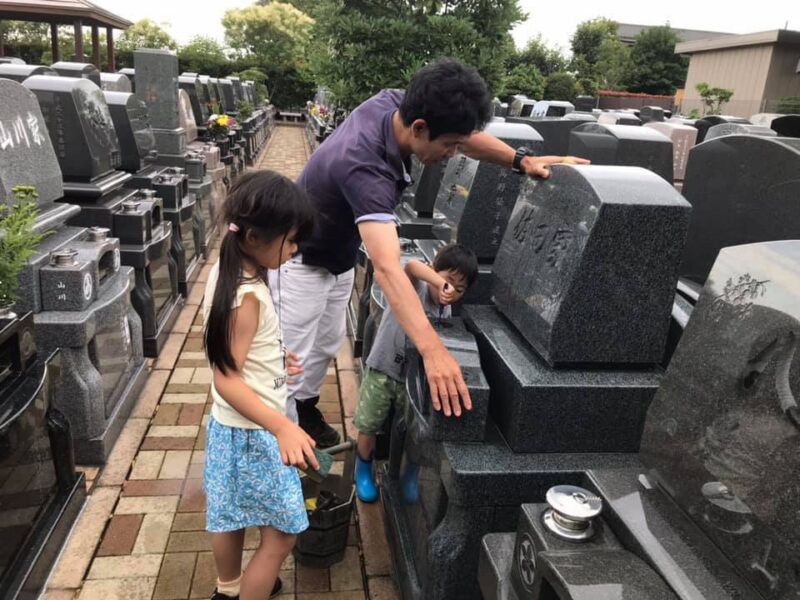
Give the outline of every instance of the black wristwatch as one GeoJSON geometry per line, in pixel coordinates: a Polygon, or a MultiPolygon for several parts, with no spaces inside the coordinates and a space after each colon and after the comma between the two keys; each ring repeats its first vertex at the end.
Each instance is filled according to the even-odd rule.
{"type": "Polygon", "coordinates": [[[522,174],[524,173],[521,163],[523,158],[527,156],[531,156],[534,154],[528,147],[522,146],[517,148],[512,164],[512,169],[515,173],[522,174]]]}

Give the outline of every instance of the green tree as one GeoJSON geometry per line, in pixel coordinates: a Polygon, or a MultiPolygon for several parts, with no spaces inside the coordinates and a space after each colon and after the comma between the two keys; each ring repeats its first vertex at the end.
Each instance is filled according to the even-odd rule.
{"type": "Polygon", "coordinates": [[[544,99],[549,100],[564,100],[572,102],[576,96],[577,88],[577,83],[575,78],[572,74],[564,72],[558,72],[550,75],[547,79],[544,94],[544,99]]]}
{"type": "MultiPolygon", "coordinates": [[[[278,0],[293,6],[305,14],[313,17],[317,2],[316,0],[278,0]]],[[[273,3],[275,0],[256,0],[255,5],[265,6],[273,3]]]]}
{"type": "Polygon", "coordinates": [[[568,61],[559,48],[549,48],[542,39],[541,34],[529,40],[524,49],[510,55],[506,61],[506,68],[509,73],[516,67],[520,65],[531,66],[535,66],[541,75],[547,76],[552,73],[565,70],[567,66],[568,61]]]}
{"type": "Polygon", "coordinates": [[[223,47],[213,38],[206,36],[196,36],[178,50],[178,57],[181,71],[195,72],[216,77],[224,76],[229,70],[229,62],[223,51],[223,47]]]}
{"type": "Polygon", "coordinates": [[[311,30],[314,20],[288,3],[272,2],[264,6],[254,5],[241,9],[232,9],[225,12],[222,22],[228,44],[242,56],[257,56],[260,61],[276,68],[296,66],[304,62],[305,50],[311,36],[311,30]]]}
{"type": "Polygon", "coordinates": [[[630,47],[615,38],[606,38],[601,43],[597,51],[597,59],[594,69],[597,83],[604,89],[617,90],[624,89],[625,83],[630,76],[632,70],[631,53],[630,47]]]}
{"type": "Polygon", "coordinates": [[[599,50],[604,40],[611,39],[618,39],[618,22],[602,17],[594,19],[582,22],[578,25],[573,35],[570,40],[573,57],[582,57],[591,69],[597,63],[599,56],[599,50]]]}
{"type": "Polygon", "coordinates": [[[254,83],[255,94],[258,101],[264,100],[269,98],[269,93],[267,85],[268,76],[265,72],[255,67],[252,67],[236,73],[236,75],[243,81],[252,80],[254,83]]]}
{"type": "Polygon", "coordinates": [[[117,67],[133,67],[133,54],[136,49],[143,48],[178,50],[178,45],[168,32],[155,22],[145,18],[135,23],[120,35],[116,43],[117,67]]]}
{"type": "Polygon", "coordinates": [[[704,106],[704,114],[713,115],[721,114],[721,109],[722,105],[728,102],[732,98],[734,91],[730,89],[715,87],[710,87],[706,82],[702,82],[696,85],[696,89],[699,93],[704,106]]]}
{"type": "Polygon", "coordinates": [[[310,58],[312,70],[318,83],[330,89],[341,106],[350,109],[383,87],[404,87],[414,72],[429,61],[442,56],[452,56],[476,67],[493,92],[501,90],[505,76],[505,61],[513,51],[513,42],[509,33],[512,26],[524,18],[516,0],[451,0],[444,2],[428,0],[318,0],[315,10],[314,42],[310,58]]]}
{"type": "Polygon", "coordinates": [[[510,96],[521,94],[525,95],[530,98],[542,98],[544,94],[546,79],[535,65],[526,65],[522,64],[514,67],[505,78],[503,95],[510,96]]]}
{"type": "Polygon", "coordinates": [[[688,58],[675,53],[675,46],[679,39],[669,25],[644,29],[637,37],[630,56],[631,60],[630,75],[627,81],[627,87],[629,91],[653,94],[673,95],[676,89],[680,87],[685,83],[688,66],[688,58]]]}

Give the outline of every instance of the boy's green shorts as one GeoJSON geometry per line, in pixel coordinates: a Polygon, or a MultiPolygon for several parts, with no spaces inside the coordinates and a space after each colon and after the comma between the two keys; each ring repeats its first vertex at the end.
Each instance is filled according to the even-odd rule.
{"type": "Polygon", "coordinates": [[[354,418],[354,424],[359,433],[370,435],[375,435],[380,432],[393,404],[395,405],[396,412],[403,414],[406,407],[406,389],[405,382],[399,382],[379,371],[367,367],[360,386],[359,401],[354,418]]]}

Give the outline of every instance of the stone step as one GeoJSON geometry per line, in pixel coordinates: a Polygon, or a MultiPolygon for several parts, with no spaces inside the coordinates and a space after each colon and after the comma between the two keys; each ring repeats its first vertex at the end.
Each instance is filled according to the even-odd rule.
{"type": "Polygon", "coordinates": [[[511,577],[516,535],[515,533],[492,533],[484,536],[481,543],[478,576],[482,595],[484,600],[517,600],[518,597],[512,586],[511,577]]]}

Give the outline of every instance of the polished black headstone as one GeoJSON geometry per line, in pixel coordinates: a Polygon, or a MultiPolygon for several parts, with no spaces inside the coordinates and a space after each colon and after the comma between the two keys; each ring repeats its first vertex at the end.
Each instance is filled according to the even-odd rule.
{"type": "Polygon", "coordinates": [[[592,96],[577,96],[574,102],[575,110],[581,112],[590,112],[597,107],[598,99],[592,96]]]}
{"type": "MultiPolygon", "coordinates": [[[[434,233],[438,239],[447,242],[459,242],[473,250],[480,261],[492,261],[496,255],[502,239],[523,178],[506,167],[484,161],[480,162],[458,153],[447,164],[438,193],[435,206],[445,217],[445,226],[434,226],[434,233]]],[[[490,123],[485,130],[513,147],[526,146],[537,155],[541,155],[543,143],[540,134],[526,125],[506,123],[490,123]]]]}
{"type": "MultiPolygon", "coordinates": [[[[574,128],[582,124],[582,120],[575,118],[549,118],[507,117],[505,122],[526,124],[536,130],[543,139],[542,155],[550,155],[563,156],[568,154],[570,137],[574,128]]],[[[595,121],[591,115],[586,115],[585,121],[595,121]]],[[[570,117],[575,114],[571,112],[570,117]]]]}
{"type": "Polygon", "coordinates": [[[800,411],[797,400],[800,382],[800,241],[779,241],[723,249],[719,255],[648,414],[642,441],[642,461],[650,468],[653,478],[724,552],[764,598],[792,598],[800,589],[800,512],[797,505],[800,494],[800,411]]]}
{"type": "Polygon", "coordinates": [[[236,108],[236,100],[234,91],[233,82],[228,78],[220,78],[218,81],[218,88],[224,104],[225,112],[230,113],[235,112],[236,108]]]}
{"type": "Polygon", "coordinates": [[[90,80],[67,77],[33,76],[22,84],[36,94],[65,180],[92,181],[110,173],[118,167],[121,161],[119,143],[105,98],[101,89],[90,80]]]}
{"type": "Polygon", "coordinates": [[[653,129],[636,126],[603,124],[599,123],[583,123],[571,132],[568,154],[588,159],[595,165],[638,166],[650,170],[659,175],[672,185],[673,179],[673,154],[672,141],[664,135],[653,129]]]}
{"type": "Polygon", "coordinates": [[[0,78],[10,79],[19,83],[21,83],[30,76],[37,75],[45,75],[58,76],[58,73],[49,67],[40,65],[31,65],[11,63],[2,63],[0,66],[0,78]]]}
{"type": "Polygon", "coordinates": [[[81,78],[90,80],[100,88],[102,85],[101,76],[100,72],[95,65],[88,63],[60,61],[53,64],[51,68],[64,77],[81,78]]]}
{"type": "Polygon", "coordinates": [[[691,150],[682,193],[693,206],[692,218],[680,275],[701,283],[705,280],[721,248],[748,243],[800,238],[800,179],[796,176],[800,169],[800,139],[743,135],[729,135],[698,144],[691,150]]]}
{"type": "Polygon", "coordinates": [[[697,142],[698,144],[704,141],[706,134],[710,127],[724,123],[732,123],[751,124],[749,120],[744,118],[724,115],[708,115],[695,121],[694,125],[698,130],[697,142]]]}
{"type": "Polygon", "coordinates": [[[496,304],[548,364],[613,363],[658,363],[663,356],[679,265],[690,214],[690,206],[670,184],[641,168],[554,165],[547,180],[526,179],[518,198],[494,264],[496,304]]]}
{"type": "Polygon", "coordinates": [[[507,114],[508,116],[523,117],[528,117],[530,116],[537,101],[523,96],[519,96],[514,99],[509,108],[507,114]]]}
{"type": "Polygon", "coordinates": [[[422,164],[416,157],[412,155],[412,184],[403,191],[403,200],[415,210],[418,217],[432,217],[437,195],[447,161],[426,165],[422,164]]]}
{"type": "Polygon", "coordinates": [[[784,115],[774,118],[771,123],[771,127],[780,137],[791,137],[800,138],[800,115],[796,114],[792,114],[788,115],[784,115]]]}
{"type": "Polygon", "coordinates": [[[121,161],[120,168],[129,172],[137,172],[145,166],[145,159],[154,158],[157,154],[154,134],[150,126],[147,106],[132,93],[112,92],[104,92],[114,126],[120,143],[121,153],[121,161]]]}
{"type": "Polygon", "coordinates": [[[196,76],[190,76],[186,74],[182,74],[179,78],[179,87],[188,93],[192,107],[196,125],[199,127],[205,127],[209,116],[207,104],[204,95],[204,90],[199,78],[196,76]]]}

